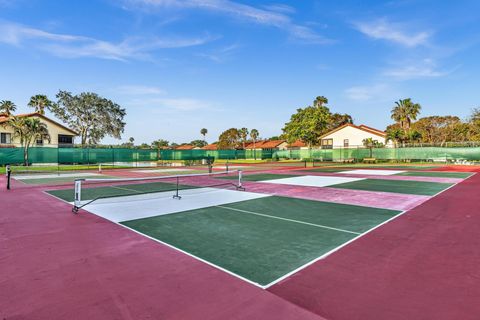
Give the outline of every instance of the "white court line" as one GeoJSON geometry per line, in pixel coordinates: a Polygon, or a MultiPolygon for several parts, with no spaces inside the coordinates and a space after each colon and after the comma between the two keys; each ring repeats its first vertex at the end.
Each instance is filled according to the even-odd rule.
{"type": "Polygon", "coordinates": [[[109,186],[109,187],[117,189],[126,191],[130,191],[138,193],[143,193],[140,191],[136,190],[122,187],[116,186],[109,186]]]}
{"type": "Polygon", "coordinates": [[[286,218],[273,216],[250,211],[244,210],[218,205],[216,207],[224,209],[246,213],[274,219],[282,220],[295,223],[307,225],[316,227],[321,228],[328,229],[341,232],[349,233],[359,235],[360,233],[342,229],[327,226],[316,224],[286,218]]]}
{"type": "Polygon", "coordinates": [[[13,178],[17,180],[22,180],[41,179],[58,178],[79,177],[84,177],[99,176],[103,177],[103,175],[96,173],[61,173],[59,174],[41,174],[21,175],[17,175],[13,174],[12,177],[13,178]]]}

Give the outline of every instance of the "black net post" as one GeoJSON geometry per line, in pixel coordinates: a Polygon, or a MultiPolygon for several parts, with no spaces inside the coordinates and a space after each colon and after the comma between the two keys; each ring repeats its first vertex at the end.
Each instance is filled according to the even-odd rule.
{"type": "Polygon", "coordinates": [[[175,199],[179,199],[180,201],[181,197],[179,194],[179,178],[177,175],[176,180],[176,188],[175,195],[172,197],[175,199]]]}
{"type": "Polygon", "coordinates": [[[6,169],[7,185],[7,190],[10,190],[11,172],[11,168],[10,165],[6,165],[6,169]]]}

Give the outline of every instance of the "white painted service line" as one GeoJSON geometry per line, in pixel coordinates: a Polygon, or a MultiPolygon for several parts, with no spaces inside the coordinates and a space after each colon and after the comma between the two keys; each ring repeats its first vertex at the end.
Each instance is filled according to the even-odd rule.
{"type": "Polygon", "coordinates": [[[246,213],[274,219],[282,220],[295,223],[307,225],[316,227],[321,228],[342,232],[359,235],[360,233],[342,229],[327,226],[310,223],[297,220],[279,217],[259,213],[250,211],[233,208],[220,205],[217,205],[216,207],[224,209],[246,213]]]}
{"type": "Polygon", "coordinates": [[[383,170],[369,169],[371,170],[365,169],[356,169],[358,170],[342,171],[337,173],[342,174],[349,174],[368,175],[386,175],[384,176],[399,174],[399,173],[403,173],[406,171],[398,170],[383,170]]]}

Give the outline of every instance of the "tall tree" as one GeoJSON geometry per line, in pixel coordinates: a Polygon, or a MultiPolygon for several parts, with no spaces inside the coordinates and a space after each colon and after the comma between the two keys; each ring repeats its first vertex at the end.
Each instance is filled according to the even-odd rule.
{"type": "Polygon", "coordinates": [[[105,98],[101,97],[94,93],[82,93],[78,95],[73,95],[69,92],[65,91],[60,91],[56,96],[58,101],[49,108],[54,114],[58,118],[69,125],[74,130],[80,133],[82,147],[88,144],[97,144],[106,136],[111,136],[115,138],[120,139],[125,127],[123,120],[126,114],[125,109],[112,101],[105,98]]]}
{"type": "Polygon", "coordinates": [[[250,138],[252,139],[253,143],[253,148],[254,158],[256,161],[256,143],[259,137],[259,131],[256,129],[252,129],[250,132],[250,138]]]}
{"type": "Polygon", "coordinates": [[[420,112],[421,108],[420,104],[416,103],[413,103],[411,99],[407,98],[408,99],[402,99],[395,102],[395,105],[391,112],[391,118],[398,123],[403,130],[405,135],[406,136],[411,126],[412,120],[416,120],[416,119],[420,112]]]}
{"type": "Polygon", "coordinates": [[[460,118],[453,116],[428,116],[420,119],[412,124],[411,129],[419,132],[421,136],[421,141],[427,143],[435,144],[439,144],[443,145],[447,142],[460,141],[464,141],[465,137],[458,136],[459,132],[458,129],[461,122],[460,118]]]}
{"type": "Polygon", "coordinates": [[[7,100],[3,100],[1,101],[0,102],[0,114],[5,114],[8,116],[12,115],[12,113],[16,111],[16,105],[11,101],[7,100]]]}
{"type": "Polygon", "coordinates": [[[35,112],[44,115],[45,113],[45,108],[49,108],[52,106],[52,102],[50,101],[46,95],[45,95],[37,94],[39,95],[32,96],[28,104],[28,106],[29,106],[35,109],[35,112]]]}
{"type": "Polygon", "coordinates": [[[163,139],[159,139],[152,142],[152,147],[156,149],[161,149],[169,146],[169,142],[168,141],[163,139]]]}
{"type": "Polygon", "coordinates": [[[218,149],[235,149],[239,147],[240,134],[239,133],[238,129],[234,128],[229,128],[231,129],[226,130],[219,136],[219,140],[217,145],[218,149]]]}
{"type": "Polygon", "coordinates": [[[332,130],[338,127],[348,123],[351,124],[353,124],[353,119],[350,115],[346,114],[345,114],[333,113],[335,114],[331,114],[328,126],[329,131],[330,130],[332,130]]]}
{"type": "Polygon", "coordinates": [[[321,135],[325,133],[329,130],[329,123],[331,116],[329,108],[323,105],[329,101],[325,97],[321,96],[322,97],[317,97],[313,103],[313,106],[309,106],[305,108],[299,108],[296,113],[292,115],[289,122],[287,122],[282,130],[286,136],[289,143],[291,143],[297,140],[302,140],[307,144],[309,148],[319,144],[321,135]]]}
{"type": "Polygon", "coordinates": [[[41,119],[35,118],[11,117],[8,122],[9,126],[13,127],[14,136],[18,137],[20,141],[21,145],[23,149],[24,159],[24,163],[27,167],[29,164],[28,152],[30,147],[38,140],[46,140],[51,141],[50,135],[46,124],[39,120],[41,119]]]}
{"type": "Polygon", "coordinates": [[[242,144],[242,148],[245,149],[245,147],[249,133],[249,130],[246,128],[244,127],[238,130],[241,140],[242,144]]]}
{"type": "Polygon", "coordinates": [[[201,148],[207,145],[207,143],[203,140],[196,139],[196,140],[191,141],[190,144],[191,145],[196,147],[201,148]]]}
{"type": "Polygon", "coordinates": [[[205,128],[202,128],[200,131],[200,132],[203,137],[203,141],[206,142],[206,135],[208,132],[209,131],[205,128]]]}

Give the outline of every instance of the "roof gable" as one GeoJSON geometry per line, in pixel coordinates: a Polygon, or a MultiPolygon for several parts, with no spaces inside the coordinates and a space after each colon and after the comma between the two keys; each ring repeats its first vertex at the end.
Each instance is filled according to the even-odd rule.
{"type": "MultiPolygon", "coordinates": [[[[14,117],[26,118],[35,117],[41,118],[47,121],[52,123],[57,126],[67,131],[68,131],[74,135],[78,135],[79,134],[75,131],[43,115],[39,113],[29,113],[25,114],[22,114],[14,115],[14,117]]],[[[13,116],[6,116],[5,114],[1,114],[3,115],[0,115],[0,124],[5,123],[13,116]]]]}
{"type": "Polygon", "coordinates": [[[347,127],[351,127],[359,130],[367,132],[371,134],[379,136],[386,137],[386,133],[382,131],[372,128],[368,127],[364,125],[357,126],[353,124],[348,123],[343,125],[342,125],[326,133],[319,138],[321,139],[347,127]]]}

